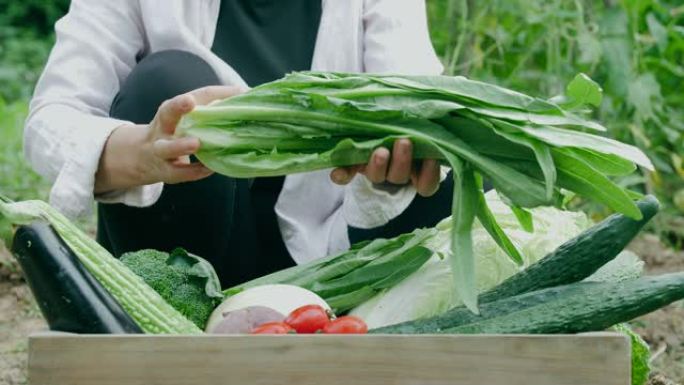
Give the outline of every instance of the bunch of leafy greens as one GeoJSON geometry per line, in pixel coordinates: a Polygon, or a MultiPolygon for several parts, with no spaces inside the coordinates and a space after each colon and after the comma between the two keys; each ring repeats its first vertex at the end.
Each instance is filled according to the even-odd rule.
{"type": "Polygon", "coordinates": [[[413,232],[390,239],[379,239],[354,245],[350,250],[337,255],[296,266],[267,275],[226,290],[224,294],[228,296],[236,294],[248,288],[267,284],[288,284],[302,287],[314,292],[324,299],[336,313],[344,312],[361,304],[384,290],[392,287],[417,271],[434,253],[423,245],[437,233],[437,229],[418,229],[413,232]]]}
{"type": "Polygon", "coordinates": [[[140,277],[162,297],[167,302],[201,329],[203,329],[213,310],[224,299],[218,277],[210,263],[203,259],[178,248],[169,253],[149,249],[123,254],[120,260],[123,264],[140,277]]]}
{"type": "Polygon", "coordinates": [[[577,110],[586,105],[598,105],[601,100],[601,88],[584,75],[579,75],[567,86],[567,96],[557,103],[536,98],[496,86],[460,77],[436,76],[410,76],[306,72],[290,74],[283,79],[257,87],[247,93],[196,109],[184,117],[179,125],[178,134],[200,138],[202,145],[197,157],[210,169],[233,177],[251,177],[281,175],[333,167],[365,163],[375,148],[390,145],[397,138],[412,139],[415,158],[436,158],[452,168],[455,182],[451,231],[451,263],[456,290],[466,306],[477,313],[477,288],[471,229],[476,218],[513,261],[521,265],[524,258],[502,230],[486,204],[482,189],[482,179],[487,178],[515,211],[522,224],[531,229],[530,213],[524,208],[560,204],[560,189],[567,189],[636,219],[642,217],[630,193],[610,180],[610,176],[631,174],[636,164],[652,169],[649,159],[638,149],[590,132],[605,131],[603,127],[563,108],[577,110]]]}

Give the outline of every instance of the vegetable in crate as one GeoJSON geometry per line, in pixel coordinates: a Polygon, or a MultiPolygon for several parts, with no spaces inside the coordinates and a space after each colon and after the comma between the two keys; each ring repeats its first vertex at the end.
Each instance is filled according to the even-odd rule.
{"type": "MultiPolygon", "coordinates": [[[[637,221],[620,214],[615,214],[564,243],[543,258],[489,290],[485,291],[480,297],[480,303],[489,303],[522,294],[560,285],[569,284],[587,279],[591,281],[594,274],[609,265],[645,224],[657,212],[659,205],[656,199],[650,196],[637,203],[643,215],[642,220],[637,221]]],[[[432,330],[443,329],[445,325],[453,325],[453,319],[445,315],[454,312],[463,312],[463,307],[455,307],[445,313],[427,318],[399,324],[395,327],[404,328],[400,325],[419,325],[418,329],[432,330]]],[[[467,317],[477,320],[477,316],[465,311],[467,317]]],[[[605,277],[612,276],[604,270],[600,273],[605,277]]],[[[379,330],[393,330],[393,325],[379,330]]],[[[629,281],[620,279],[617,281],[629,281]]]]}
{"type": "Polygon", "coordinates": [[[220,313],[220,318],[214,323],[208,324],[206,332],[216,334],[246,334],[250,333],[257,327],[270,322],[283,322],[286,316],[266,306],[250,306],[245,308],[220,313]]]}
{"type": "Polygon", "coordinates": [[[4,217],[10,222],[16,224],[29,224],[37,220],[43,220],[49,222],[65,243],[74,253],[78,257],[79,261],[92,275],[111,295],[131,317],[144,332],[155,334],[196,334],[203,333],[200,329],[166,302],[159,294],[88,235],[84,233],[60,213],[45,202],[36,200],[19,202],[13,202],[0,194],[0,216],[4,217]]]}
{"type": "MultiPolygon", "coordinates": [[[[522,267],[510,260],[505,253],[488,234],[480,222],[476,220],[473,229],[473,238],[478,288],[478,293],[490,289],[535,262],[590,226],[591,221],[584,213],[559,210],[552,207],[542,207],[531,209],[530,213],[534,223],[533,232],[526,231],[518,221],[512,209],[503,202],[494,190],[485,194],[487,204],[505,232],[520,251],[524,263],[522,267]]],[[[448,257],[451,253],[450,244],[450,220],[446,219],[437,225],[436,234],[424,242],[424,246],[433,251],[433,255],[423,266],[404,280],[393,287],[382,291],[369,300],[350,310],[350,314],[359,316],[365,320],[371,328],[379,327],[425,317],[435,316],[453,307],[463,304],[455,290],[448,257]]]]}
{"type": "Polygon", "coordinates": [[[481,302],[489,302],[499,299],[531,291],[580,281],[592,275],[607,263],[615,258],[633,239],[648,221],[655,216],[659,209],[659,203],[655,197],[648,196],[637,203],[642,216],[641,220],[635,220],[620,214],[615,214],[607,218],[565,243],[533,265],[508,279],[494,288],[484,293],[480,297],[481,302]]]}
{"type": "Polygon", "coordinates": [[[257,327],[252,330],[250,334],[265,334],[269,335],[278,334],[296,334],[295,330],[284,322],[268,322],[257,327]]]}
{"type": "Polygon", "coordinates": [[[368,328],[366,324],[363,320],[358,317],[354,316],[342,316],[328,322],[322,329],[322,333],[327,334],[365,334],[368,332],[368,328]]]}
{"type": "Polygon", "coordinates": [[[39,307],[51,330],[65,332],[91,334],[109,334],[142,333],[141,329],[101,285],[97,282],[49,225],[43,222],[39,222],[17,228],[12,247],[12,252],[19,263],[39,307]]]}
{"type": "MultiPolygon", "coordinates": [[[[208,167],[218,172],[235,177],[271,176],[364,163],[375,148],[389,144],[397,138],[410,138],[414,145],[414,156],[418,158],[435,158],[452,167],[455,183],[451,235],[451,262],[455,287],[464,303],[473,311],[477,311],[477,287],[471,230],[475,217],[513,261],[522,263],[521,255],[488,209],[480,186],[482,177],[486,177],[523,218],[526,214],[523,208],[557,204],[560,188],[570,190],[636,219],[641,219],[640,212],[625,189],[612,182],[608,177],[633,173],[636,164],[652,169],[649,159],[637,148],[585,131],[603,131],[603,127],[553,103],[499,87],[461,77],[382,75],[304,72],[289,75],[283,79],[257,87],[246,93],[208,106],[199,106],[180,121],[177,134],[198,137],[202,144],[197,156],[208,167]]],[[[600,94],[600,88],[585,76],[577,76],[568,88],[568,98],[574,107],[581,107],[586,99],[579,90],[591,89],[593,95],[600,94]]]]}
{"type": "Polygon", "coordinates": [[[372,333],[389,334],[442,333],[469,334],[510,334],[523,333],[536,334],[575,333],[604,330],[616,324],[622,323],[665,306],[671,303],[684,298],[684,272],[651,276],[617,282],[581,282],[534,291],[481,304],[481,314],[475,315],[463,307],[454,308],[439,316],[371,330],[372,333]]]}
{"type": "MultiPolygon", "coordinates": [[[[318,295],[336,314],[357,306],[380,292],[397,284],[420,268],[432,256],[432,251],[424,246],[425,242],[436,233],[437,229],[418,229],[411,233],[401,235],[392,239],[380,239],[356,245],[346,252],[286,269],[242,284],[224,291],[228,299],[223,303],[230,303],[234,297],[266,285],[283,284],[304,288],[318,295]]],[[[274,307],[273,299],[267,299],[265,303],[257,303],[251,300],[244,306],[261,305],[274,307]]],[[[304,303],[323,304],[315,301],[304,303]]]]}
{"type": "MultiPolygon", "coordinates": [[[[643,263],[636,256],[622,251],[638,232],[656,213],[659,207],[657,200],[650,196],[637,203],[644,217],[637,221],[618,213],[589,228],[590,220],[582,213],[563,211],[549,207],[531,209],[536,229],[531,233],[524,231],[516,220],[513,210],[502,202],[494,191],[486,195],[487,202],[512,240],[519,247],[524,258],[524,268],[521,272],[496,246],[495,242],[486,236],[486,231],[477,223],[472,234],[476,243],[477,269],[481,303],[542,288],[575,282],[584,279],[603,280],[639,277],[643,263]]],[[[400,283],[351,310],[351,314],[360,316],[374,328],[437,315],[453,307],[462,305],[462,301],[453,291],[451,272],[447,263],[439,255],[448,253],[448,229],[442,229],[437,235],[427,241],[426,246],[437,252],[423,267],[400,283]]],[[[448,221],[437,226],[448,227],[448,221]]]]}
{"type": "Polygon", "coordinates": [[[206,323],[214,309],[224,298],[219,280],[213,268],[209,262],[182,249],[178,248],[169,253],[153,250],[143,250],[127,253],[121,256],[120,261],[139,276],[165,299],[171,305],[200,328],[204,329],[206,323]]]}
{"type": "Polygon", "coordinates": [[[299,334],[310,334],[318,332],[323,329],[330,321],[330,317],[332,314],[326,309],[319,305],[305,305],[293,310],[287,317],[284,322],[296,330],[299,334]]]}
{"type": "Polygon", "coordinates": [[[329,305],[321,298],[316,294],[299,286],[279,284],[264,284],[245,289],[234,295],[229,296],[219,305],[214,310],[206,326],[206,331],[212,331],[231,314],[242,309],[256,307],[265,307],[283,315],[283,318],[299,307],[312,304],[318,305],[327,310],[330,310],[329,305]]]}

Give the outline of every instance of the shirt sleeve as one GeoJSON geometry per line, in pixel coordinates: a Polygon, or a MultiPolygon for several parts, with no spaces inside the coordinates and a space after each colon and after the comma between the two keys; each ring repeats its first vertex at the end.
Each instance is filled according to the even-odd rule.
{"type": "MultiPolygon", "coordinates": [[[[67,15],[55,23],[56,42],[35,90],[24,132],[24,150],[26,158],[36,171],[54,183],[49,197],[51,204],[68,216],[77,216],[85,214],[93,207],[95,175],[102,151],[107,139],[114,129],[129,122],[109,118],[108,114],[111,103],[119,89],[121,80],[127,76],[135,65],[137,56],[144,50],[144,40],[137,0],[117,1],[73,0],[67,15]]],[[[161,193],[161,184],[114,192],[102,197],[105,201],[142,205],[154,203],[161,193]]]]}
{"type": "MultiPolygon", "coordinates": [[[[363,55],[364,71],[370,73],[392,73],[414,75],[435,75],[443,73],[443,66],[435,52],[430,39],[424,0],[402,0],[399,7],[396,0],[365,0],[363,19],[364,36],[363,41],[364,50],[363,55]]],[[[403,212],[415,198],[416,191],[412,186],[398,187],[373,185],[363,176],[356,176],[346,188],[343,206],[343,215],[349,225],[358,228],[371,228],[383,225],[403,212]]]]}

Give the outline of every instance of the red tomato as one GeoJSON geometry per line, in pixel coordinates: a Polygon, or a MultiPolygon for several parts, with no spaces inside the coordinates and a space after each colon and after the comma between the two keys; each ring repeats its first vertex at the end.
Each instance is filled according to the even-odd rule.
{"type": "Polygon", "coordinates": [[[353,316],[343,316],[329,322],[323,329],[323,333],[330,334],[364,334],[368,332],[368,328],[365,322],[361,319],[357,317],[353,316]]]}
{"type": "Polygon", "coordinates": [[[291,312],[284,322],[296,330],[297,333],[308,334],[314,333],[324,328],[324,327],[329,321],[329,317],[326,309],[319,305],[307,305],[300,307],[291,312]]]}
{"type": "Polygon", "coordinates": [[[284,334],[295,333],[295,330],[291,327],[283,322],[267,322],[257,327],[252,330],[251,334],[284,334]]]}

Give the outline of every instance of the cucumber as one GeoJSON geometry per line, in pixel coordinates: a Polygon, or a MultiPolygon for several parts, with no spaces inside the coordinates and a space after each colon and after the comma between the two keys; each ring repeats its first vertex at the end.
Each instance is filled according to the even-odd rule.
{"type": "Polygon", "coordinates": [[[445,330],[456,326],[474,323],[480,320],[492,318],[523,310],[533,306],[537,306],[554,300],[558,295],[558,291],[565,291],[567,295],[578,289],[573,287],[554,287],[539,291],[520,295],[480,305],[480,315],[473,313],[465,307],[461,306],[453,308],[439,315],[427,318],[404,322],[375,329],[369,331],[369,333],[388,334],[422,334],[439,333],[445,330]]]}
{"type": "Polygon", "coordinates": [[[495,301],[499,299],[545,288],[577,282],[587,278],[608,262],[616,257],[629,243],[652,217],[659,211],[659,201],[654,196],[647,196],[636,204],[644,217],[640,220],[635,220],[622,214],[614,214],[561,245],[554,251],[526,269],[514,275],[490,290],[480,295],[478,303],[485,303],[495,301]]]}
{"type": "Polygon", "coordinates": [[[530,334],[575,333],[604,330],[610,326],[630,320],[684,298],[684,272],[653,276],[618,282],[581,282],[539,290],[480,305],[480,316],[473,314],[464,307],[455,308],[439,316],[371,330],[370,333],[381,334],[404,334],[439,333],[470,334],[506,334],[525,333],[530,334]]]}
{"type": "Polygon", "coordinates": [[[500,333],[504,334],[519,333],[543,334],[548,333],[577,333],[604,330],[616,324],[628,321],[663,307],[673,302],[684,298],[684,271],[658,276],[652,276],[616,283],[577,283],[568,286],[581,286],[580,291],[573,287],[573,293],[568,293],[564,290],[558,290],[557,299],[538,306],[488,319],[483,319],[473,323],[444,330],[445,333],[500,333]]]}

